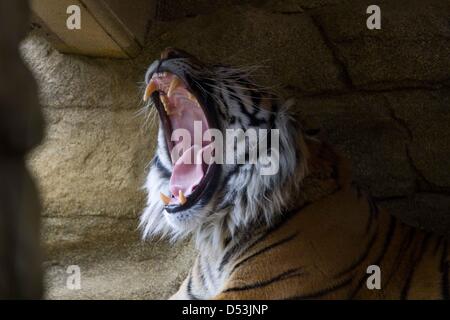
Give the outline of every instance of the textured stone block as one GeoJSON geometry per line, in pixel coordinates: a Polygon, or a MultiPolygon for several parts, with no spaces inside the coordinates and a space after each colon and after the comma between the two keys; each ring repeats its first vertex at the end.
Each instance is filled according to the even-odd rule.
{"type": "Polygon", "coordinates": [[[94,234],[92,225],[102,224],[100,217],[106,217],[105,226],[97,228],[97,236],[116,232],[114,225],[110,220],[133,219],[133,224],[137,227],[137,216],[143,206],[144,195],[141,191],[145,169],[152,155],[152,145],[149,141],[156,133],[150,129],[144,130],[144,119],[131,111],[114,111],[98,109],[93,110],[77,109],[47,109],[48,132],[44,144],[33,153],[31,160],[33,170],[36,174],[43,197],[44,216],[50,218],[61,217],[72,218],[66,220],[69,233],[60,233],[57,229],[47,228],[46,240],[60,242],[62,234],[69,241],[74,238],[81,240],[94,234]],[[73,222],[77,227],[71,226],[73,222]]]}
{"type": "Polygon", "coordinates": [[[267,12],[261,9],[231,7],[227,9],[216,10],[212,15],[203,15],[192,18],[180,20],[176,23],[168,22],[155,25],[149,33],[149,45],[145,53],[138,58],[148,61],[155,58],[154,53],[159,52],[168,45],[184,49],[208,61],[251,66],[262,66],[259,73],[268,85],[277,87],[288,86],[293,86],[302,91],[313,93],[324,91],[334,91],[343,89],[344,85],[341,78],[340,69],[335,63],[332,53],[326,45],[321,34],[309,16],[304,14],[287,15],[267,12]]]}
{"type": "Polygon", "coordinates": [[[136,66],[132,61],[124,60],[94,59],[85,57],[65,55],[54,50],[48,42],[33,33],[22,43],[21,50],[25,60],[32,71],[38,83],[41,104],[47,107],[64,108],[74,107],[79,108],[138,109],[141,103],[140,99],[142,96],[139,91],[140,86],[143,82],[143,74],[146,68],[142,65],[136,66]]]}
{"type": "Polygon", "coordinates": [[[368,30],[366,26],[367,15],[366,10],[368,6],[375,3],[367,0],[345,1],[337,5],[325,7],[314,14],[335,47],[335,53],[344,65],[353,84],[358,87],[374,89],[408,86],[430,86],[450,78],[450,29],[448,25],[448,18],[450,14],[450,3],[442,0],[431,0],[426,2],[418,0],[384,1],[377,2],[381,9],[382,19],[382,25],[381,30],[368,30]]]}
{"type": "Polygon", "coordinates": [[[435,91],[428,90],[418,91],[409,91],[387,94],[389,102],[396,115],[410,133],[411,137],[409,144],[410,155],[412,163],[422,177],[428,182],[435,186],[450,189],[450,132],[449,128],[450,120],[450,89],[444,89],[435,91]]]}
{"type": "Polygon", "coordinates": [[[408,142],[408,135],[390,114],[389,110],[386,106],[386,100],[382,95],[355,94],[336,97],[299,98],[296,106],[305,119],[306,127],[321,128],[326,132],[329,140],[351,160],[355,181],[367,187],[377,197],[387,197],[408,194],[414,192],[415,180],[415,175],[408,161],[406,146],[408,142]]]}
{"type": "Polygon", "coordinates": [[[14,1],[0,0],[0,68],[0,299],[41,299],[43,289],[42,278],[40,238],[40,206],[37,191],[23,159],[27,153],[40,142],[43,132],[43,121],[37,96],[36,85],[29,71],[25,66],[19,53],[19,42],[25,37],[28,24],[29,10],[27,1],[14,1]]]}

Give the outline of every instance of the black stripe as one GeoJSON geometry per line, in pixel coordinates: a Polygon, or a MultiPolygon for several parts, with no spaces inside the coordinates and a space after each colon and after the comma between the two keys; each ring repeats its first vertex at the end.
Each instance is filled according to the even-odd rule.
{"type": "MultiPolygon", "coordinates": [[[[381,251],[380,254],[373,264],[379,266],[387,250],[389,245],[392,240],[393,235],[396,228],[397,223],[396,219],[389,215],[390,220],[389,224],[389,228],[387,232],[385,240],[381,251]]],[[[363,285],[366,280],[366,276],[363,276],[360,280],[358,284],[350,295],[350,298],[353,298],[359,291],[363,285]]]]}
{"type": "Polygon", "coordinates": [[[435,246],[433,250],[433,255],[437,255],[439,251],[439,249],[444,242],[444,240],[443,236],[438,236],[436,242],[435,246]]]}
{"type": "Polygon", "coordinates": [[[405,240],[405,244],[404,247],[401,248],[401,251],[406,251],[410,246],[413,241],[414,238],[418,231],[418,229],[414,228],[408,226],[409,230],[408,234],[407,235],[405,240]]]}
{"type": "Polygon", "coordinates": [[[243,208],[247,209],[248,207],[248,197],[247,199],[248,194],[245,194],[241,196],[240,199],[242,202],[242,204],[241,204],[243,208]]]}
{"type": "Polygon", "coordinates": [[[216,109],[221,117],[223,117],[221,118],[225,121],[230,118],[222,111],[221,106],[218,105],[216,108],[216,109]]]}
{"type": "MultiPolygon", "coordinates": [[[[233,119],[231,119],[227,109],[223,110],[222,111],[222,106],[218,105],[216,109],[217,109],[221,116],[222,116],[223,120],[229,120],[232,125],[234,123],[233,119]]],[[[223,95],[223,90],[219,90],[219,99],[223,102],[223,106],[226,106],[226,101],[223,95]]]]}
{"type": "Polygon", "coordinates": [[[368,222],[366,227],[366,231],[369,231],[373,221],[378,215],[379,211],[379,209],[378,207],[371,196],[370,195],[366,196],[366,197],[369,208],[369,215],[368,222]]]}
{"type": "Polygon", "coordinates": [[[236,193],[235,189],[228,189],[229,180],[234,176],[240,173],[240,170],[243,165],[241,164],[236,164],[234,168],[227,173],[223,180],[223,183],[225,186],[220,195],[218,199],[220,200],[218,202],[219,204],[216,211],[220,211],[228,207],[232,204],[234,204],[234,199],[236,195],[236,193]],[[229,197],[229,201],[225,201],[225,196],[229,193],[233,196],[229,197]]]}
{"type": "Polygon", "coordinates": [[[315,299],[320,298],[326,295],[334,292],[345,287],[350,285],[351,284],[353,279],[352,278],[348,278],[348,279],[339,284],[332,286],[328,288],[324,289],[311,293],[303,295],[295,296],[285,299],[288,300],[292,300],[311,299],[315,299]]]}
{"type": "MultiPolygon", "coordinates": [[[[301,206],[285,212],[281,216],[280,221],[269,228],[246,249],[247,251],[253,248],[257,244],[264,240],[266,238],[273,232],[280,228],[300,211],[310,204],[306,203],[301,206]]],[[[222,271],[225,266],[229,261],[233,255],[237,253],[241,247],[241,243],[236,243],[230,250],[226,252],[220,263],[218,271],[222,271]]]]}
{"type": "Polygon", "coordinates": [[[375,242],[377,234],[378,234],[378,225],[377,228],[372,234],[368,242],[368,244],[365,250],[364,251],[356,261],[348,267],[337,274],[336,277],[339,277],[352,271],[360,265],[368,256],[375,242]]]}
{"type": "Polygon", "coordinates": [[[249,120],[249,126],[258,127],[259,127],[263,124],[267,124],[266,120],[264,119],[260,119],[253,114],[249,112],[243,103],[241,99],[237,98],[238,95],[234,89],[230,88],[227,89],[234,95],[229,95],[229,99],[234,102],[238,103],[241,112],[245,115],[246,115],[249,120]]]}
{"type": "Polygon", "coordinates": [[[293,218],[297,213],[305,208],[309,205],[310,205],[310,202],[307,202],[300,206],[299,207],[286,212],[281,215],[281,219],[276,223],[265,231],[262,235],[253,242],[247,249],[248,250],[252,249],[253,247],[264,240],[273,232],[274,232],[280,228],[293,218]]]}
{"type": "Polygon", "coordinates": [[[271,112],[272,112],[269,120],[270,126],[272,129],[275,128],[275,124],[276,118],[279,108],[276,102],[272,102],[274,103],[271,103],[271,112]]]}
{"type": "Polygon", "coordinates": [[[352,181],[351,185],[356,192],[356,195],[358,200],[360,199],[362,195],[362,191],[361,188],[357,182],[353,181],[352,181]]]}
{"type": "Polygon", "coordinates": [[[390,220],[389,227],[385,241],[383,245],[383,248],[378,258],[375,263],[375,265],[379,265],[386,253],[391,242],[397,226],[397,221],[394,217],[390,215],[390,220]]]}
{"type": "Polygon", "coordinates": [[[406,235],[404,237],[400,246],[400,248],[398,251],[396,259],[394,261],[394,268],[397,268],[401,262],[401,257],[406,253],[413,241],[416,235],[418,230],[416,228],[412,228],[408,226],[408,231],[406,235]]]}
{"type": "MultiPolygon", "coordinates": [[[[403,256],[407,253],[410,246],[412,244],[416,234],[418,230],[416,228],[412,228],[408,226],[408,231],[406,235],[403,239],[399,249],[395,260],[394,261],[393,266],[393,270],[397,270],[401,263],[402,259],[403,256]]],[[[384,286],[385,290],[387,288],[390,282],[395,274],[395,272],[391,272],[384,286]]],[[[406,226],[403,223],[402,226],[406,226]]]]}
{"type": "Polygon", "coordinates": [[[259,105],[261,101],[261,94],[258,92],[254,90],[249,90],[251,98],[252,104],[253,104],[253,108],[255,108],[254,116],[255,115],[259,112],[259,105]]]}
{"type": "Polygon", "coordinates": [[[410,266],[410,271],[407,276],[405,284],[401,292],[400,299],[404,300],[405,299],[407,298],[412,280],[416,269],[417,264],[419,263],[423,256],[426,250],[429,241],[430,235],[431,234],[427,233],[422,241],[419,251],[415,258],[413,263],[410,266]]]}
{"type": "Polygon", "coordinates": [[[236,164],[234,168],[225,176],[224,181],[224,185],[227,185],[232,176],[233,176],[239,173],[240,169],[242,165],[243,164],[236,164]]]}
{"type": "Polygon", "coordinates": [[[229,288],[223,291],[224,292],[242,291],[254,289],[259,288],[270,285],[274,283],[288,279],[294,277],[302,275],[301,268],[294,268],[296,269],[291,269],[280,274],[270,279],[264,281],[258,282],[243,286],[229,288]]]}
{"type": "Polygon", "coordinates": [[[373,223],[374,217],[374,215],[370,212],[369,212],[366,226],[365,229],[367,233],[370,229],[373,223]]]}
{"type": "Polygon", "coordinates": [[[169,179],[171,175],[171,172],[164,166],[159,158],[159,156],[155,156],[152,161],[152,164],[158,169],[161,174],[163,178],[169,179]]]}
{"type": "MultiPolygon", "coordinates": [[[[279,222],[270,227],[248,247],[246,249],[247,251],[253,248],[257,244],[264,240],[270,234],[278,229],[291,219],[298,212],[310,204],[306,202],[304,205],[286,212],[281,215],[282,217],[279,222]]],[[[241,243],[237,243],[228,251],[227,251],[223,257],[218,269],[220,271],[222,271],[224,267],[229,261],[232,256],[238,252],[241,247],[241,243]]]]}
{"type": "Polygon", "coordinates": [[[369,204],[370,212],[372,215],[377,216],[379,212],[379,209],[376,203],[371,195],[367,195],[367,199],[369,204]]]}
{"type": "MultiPolygon", "coordinates": [[[[238,118],[238,121],[240,125],[243,130],[247,130],[247,128],[244,124],[241,118],[238,118]]],[[[236,152],[236,147],[235,150],[236,152]]]]}
{"type": "Polygon", "coordinates": [[[187,286],[187,295],[190,300],[199,300],[199,298],[192,293],[192,274],[190,271],[189,276],[189,278],[187,286]]]}
{"type": "Polygon", "coordinates": [[[171,63],[173,63],[179,66],[183,67],[187,66],[186,65],[192,69],[192,71],[202,71],[202,68],[198,65],[188,59],[182,58],[174,58],[176,59],[171,59],[171,63]]]}
{"type": "Polygon", "coordinates": [[[232,256],[234,256],[238,252],[241,247],[241,242],[234,244],[229,250],[224,253],[226,254],[224,254],[220,264],[219,263],[218,271],[221,272],[227,263],[228,263],[232,256]]]}
{"type": "Polygon", "coordinates": [[[443,299],[448,300],[450,299],[450,293],[449,284],[450,286],[449,279],[449,267],[450,269],[449,261],[447,261],[448,249],[448,241],[446,240],[444,245],[443,252],[441,260],[441,271],[442,275],[441,284],[442,295],[443,299]]]}
{"type": "Polygon", "coordinates": [[[298,233],[295,233],[290,236],[276,242],[268,246],[261,249],[247,257],[237,263],[233,268],[230,273],[230,275],[239,267],[243,264],[256,257],[266,252],[290,241],[296,237],[298,233]]]}
{"type": "Polygon", "coordinates": [[[201,264],[202,259],[200,254],[197,259],[197,273],[200,278],[202,287],[205,289],[207,289],[206,280],[204,275],[203,272],[201,264]]]}
{"type": "MultiPolygon", "coordinates": [[[[236,196],[237,192],[234,190],[228,190],[228,188],[223,189],[218,197],[220,205],[218,205],[216,212],[221,211],[229,207],[233,204],[234,206],[234,199],[236,196]],[[231,194],[231,195],[228,201],[225,201],[225,196],[230,194],[231,194]],[[229,194],[226,193],[231,193],[229,194]]],[[[225,246],[231,241],[227,241],[225,246]]],[[[210,213],[213,214],[214,212],[210,213]]]]}
{"type": "Polygon", "coordinates": [[[231,243],[232,238],[233,237],[229,236],[225,238],[223,244],[224,249],[226,247],[231,243]]]}

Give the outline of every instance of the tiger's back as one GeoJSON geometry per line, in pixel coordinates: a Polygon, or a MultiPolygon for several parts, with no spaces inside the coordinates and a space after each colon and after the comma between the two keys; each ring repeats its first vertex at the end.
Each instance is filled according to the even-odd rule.
{"type": "Polygon", "coordinates": [[[309,203],[289,214],[278,224],[264,233],[248,246],[246,250],[230,264],[229,278],[217,299],[449,299],[449,268],[450,254],[447,241],[444,237],[425,232],[407,225],[377,206],[369,196],[365,194],[355,185],[344,183],[336,192],[318,201],[309,203]],[[380,289],[368,289],[367,282],[372,273],[367,271],[369,266],[379,267],[380,289]]]}

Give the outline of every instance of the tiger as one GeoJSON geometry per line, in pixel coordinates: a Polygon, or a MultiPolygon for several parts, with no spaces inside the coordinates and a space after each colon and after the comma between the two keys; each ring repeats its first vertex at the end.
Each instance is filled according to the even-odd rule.
{"type": "MultiPolygon", "coordinates": [[[[449,248],[447,238],[407,225],[378,206],[368,192],[352,179],[350,162],[325,139],[303,128],[295,101],[256,83],[250,69],[222,64],[205,63],[182,49],[166,48],[160,58],[151,63],[146,72],[144,100],[149,111],[156,110],[159,120],[156,151],[150,165],[144,188],[147,193],[147,202],[140,219],[143,238],[161,237],[173,242],[191,237],[198,252],[186,278],[170,299],[193,300],[201,299],[222,300],[256,299],[260,300],[329,299],[449,299],[449,248]],[[193,120],[223,133],[230,129],[277,129],[279,134],[278,156],[279,166],[277,174],[262,175],[263,163],[218,163],[182,164],[172,156],[177,145],[170,136],[177,128],[191,130],[193,120]],[[376,272],[379,280],[372,278],[376,272]]],[[[197,147],[200,153],[210,145],[202,140],[197,147]]],[[[245,139],[237,140],[238,145],[247,143],[245,139]]]]}

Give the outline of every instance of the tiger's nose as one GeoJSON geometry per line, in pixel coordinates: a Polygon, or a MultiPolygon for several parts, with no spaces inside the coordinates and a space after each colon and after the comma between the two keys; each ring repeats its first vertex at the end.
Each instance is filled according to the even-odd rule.
{"type": "Polygon", "coordinates": [[[190,55],[188,54],[182,50],[173,48],[171,47],[167,47],[169,48],[164,49],[161,54],[161,59],[170,59],[187,57],[190,55]]]}
{"type": "Polygon", "coordinates": [[[193,55],[183,50],[175,48],[169,47],[165,49],[164,49],[161,54],[160,65],[165,61],[170,61],[171,59],[175,59],[180,58],[189,60],[191,63],[196,65],[200,67],[205,66],[204,63],[199,60],[193,55]]]}

